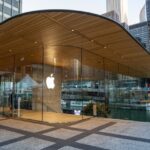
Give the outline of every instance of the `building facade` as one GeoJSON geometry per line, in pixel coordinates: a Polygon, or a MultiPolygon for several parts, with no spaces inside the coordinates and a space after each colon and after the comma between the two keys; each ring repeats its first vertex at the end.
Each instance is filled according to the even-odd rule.
{"type": "MultiPolygon", "coordinates": [[[[0,67],[0,114],[7,116],[12,116],[25,119],[29,119],[41,121],[52,122],[54,117],[58,118],[58,114],[62,120],[65,115],[70,116],[68,122],[76,115],[81,119],[85,118],[93,115],[93,105],[98,107],[97,116],[105,116],[107,117],[146,121],[150,120],[145,114],[148,108],[150,110],[150,100],[150,85],[147,81],[150,76],[149,56],[140,45],[130,35],[130,34],[113,21],[97,15],[83,12],[56,10],[46,10],[37,12],[24,14],[7,21],[2,24],[2,32],[0,35],[0,48],[1,52],[0,67]],[[138,115],[143,113],[143,117],[137,119],[128,117],[138,115]],[[124,116],[130,111],[132,115],[124,116]],[[13,26],[20,26],[15,28],[10,30],[13,26]]],[[[68,118],[68,116],[64,120],[65,124],[68,118]]]]}
{"type": "Polygon", "coordinates": [[[150,0],[146,0],[146,11],[147,21],[150,21],[150,0]]]}
{"type": "Polygon", "coordinates": [[[146,5],[144,5],[141,10],[140,13],[140,17],[139,15],[140,22],[143,22],[147,20],[146,15],[146,5]]]}
{"type": "Polygon", "coordinates": [[[150,51],[150,0],[146,0],[145,3],[145,4],[142,9],[140,13],[140,23],[133,25],[132,24],[129,28],[131,34],[148,50],[146,51],[150,51]]]}
{"type": "Polygon", "coordinates": [[[109,12],[114,11],[118,14],[120,22],[123,23],[129,24],[128,23],[127,15],[128,13],[128,1],[126,0],[107,0],[106,3],[106,12],[109,12]]]}
{"type": "Polygon", "coordinates": [[[129,28],[130,32],[143,46],[149,51],[150,50],[149,35],[149,29],[148,22],[146,21],[144,22],[143,22],[136,24],[130,26],[129,28]]]}
{"type": "Polygon", "coordinates": [[[120,19],[118,14],[114,11],[109,11],[111,12],[108,12],[102,15],[117,22],[120,22],[120,19]]]}
{"type": "Polygon", "coordinates": [[[0,0],[0,22],[1,22],[11,17],[21,13],[22,9],[22,0],[0,0]]]}

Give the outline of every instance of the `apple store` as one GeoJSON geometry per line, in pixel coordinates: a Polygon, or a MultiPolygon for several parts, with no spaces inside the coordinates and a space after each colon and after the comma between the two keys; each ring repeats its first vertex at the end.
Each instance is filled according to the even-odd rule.
{"type": "MultiPolygon", "coordinates": [[[[70,122],[77,121],[94,116],[102,117],[123,118],[127,116],[122,116],[123,112],[131,110],[134,117],[134,110],[137,112],[141,111],[145,112],[149,112],[150,108],[150,94],[149,89],[150,65],[149,67],[150,58],[149,53],[120,25],[113,21],[98,15],[78,11],[56,10],[48,10],[46,11],[39,11],[22,14],[7,20],[0,25],[1,34],[0,35],[0,110],[0,114],[10,117],[17,117],[23,119],[28,119],[48,122],[52,123],[61,122],[70,122]]],[[[145,115],[143,119],[150,121],[150,117],[145,115]]],[[[134,120],[131,115],[129,119],[134,120]]]]}

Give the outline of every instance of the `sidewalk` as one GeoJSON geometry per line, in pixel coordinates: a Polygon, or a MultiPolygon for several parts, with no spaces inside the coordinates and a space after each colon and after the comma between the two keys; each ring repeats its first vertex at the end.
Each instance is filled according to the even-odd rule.
{"type": "Polygon", "coordinates": [[[21,120],[17,120],[4,118],[0,118],[0,150],[58,150],[56,149],[63,150],[149,150],[150,144],[150,123],[139,122],[120,120],[100,118],[94,118],[76,122],[76,123],[69,124],[63,125],[65,124],[51,124],[36,122],[30,122],[21,120]]]}

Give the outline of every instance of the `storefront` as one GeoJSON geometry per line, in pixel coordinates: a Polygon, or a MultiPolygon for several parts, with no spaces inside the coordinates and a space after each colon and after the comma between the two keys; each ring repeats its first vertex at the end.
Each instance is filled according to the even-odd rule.
{"type": "Polygon", "coordinates": [[[147,63],[150,59],[149,55],[139,43],[133,39],[129,33],[119,25],[112,21],[100,16],[82,12],[70,11],[52,10],[50,11],[41,11],[24,14],[11,19],[5,22],[0,25],[2,33],[0,36],[0,86],[0,110],[2,115],[49,122],[56,122],[62,120],[62,122],[68,122],[75,121],[86,118],[93,114],[93,104],[97,106],[97,116],[120,118],[119,116],[110,113],[117,109],[135,109],[139,111],[149,109],[149,102],[150,98],[148,82],[148,78],[150,74],[150,68],[147,63]]]}

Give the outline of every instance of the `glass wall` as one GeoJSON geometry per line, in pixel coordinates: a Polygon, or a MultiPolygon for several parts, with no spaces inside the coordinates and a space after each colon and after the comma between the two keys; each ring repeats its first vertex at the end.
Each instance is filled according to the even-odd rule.
{"type": "Polygon", "coordinates": [[[32,50],[26,50],[26,52],[15,54],[17,55],[12,55],[10,50],[10,57],[0,58],[0,113],[9,116],[49,122],[53,123],[58,122],[68,122],[77,121],[92,116],[103,117],[107,117],[136,120],[150,121],[150,79],[144,79],[133,75],[138,73],[129,68],[97,55],[82,48],[78,48],[71,46],[38,46],[32,50]]]}
{"type": "Polygon", "coordinates": [[[82,55],[82,85],[83,99],[83,113],[84,115],[97,116],[105,115],[104,114],[106,104],[106,100],[105,85],[105,80],[104,75],[105,77],[103,58],[92,53],[83,50],[82,55]],[[96,109],[100,110],[98,109],[104,110],[103,112],[99,111],[96,111],[96,109]]]}
{"type": "Polygon", "coordinates": [[[1,58],[0,61],[0,114],[3,114],[7,116],[12,116],[13,108],[13,102],[14,101],[10,100],[10,94],[11,94],[13,90],[14,72],[14,57],[4,57],[6,58],[1,58]]]}
{"type": "Polygon", "coordinates": [[[81,103],[79,102],[83,100],[79,97],[81,97],[80,84],[81,70],[81,50],[77,48],[71,47],[63,47],[63,51],[62,52],[62,47],[50,46],[52,47],[47,47],[44,51],[44,73],[43,100],[43,119],[44,121],[48,121],[50,116],[51,118],[51,122],[55,122],[56,120],[59,122],[68,122],[77,120],[81,119],[80,115],[81,115],[82,102],[81,103]],[[75,117],[72,114],[75,114],[76,110],[79,111],[80,109],[79,115],[75,117]],[[52,78],[54,81],[54,85],[47,85],[51,82],[52,78]],[[79,96],[76,94],[79,93],[79,96]],[[67,114],[71,114],[71,115],[67,115],[67,114]]]}
{"type": "Polygon", "coordinates": [[[35,50],[29,51],[25,54],[21,54],[15,57],[15,87],[14,94],[15,92],[14,107],[14,115],[16,115],[19,117],[29,119],[37,120],[41,121],[42,119],[42,97],[43,77],[43,72],[42,74],[43,66],[43,57],[42,59],[43,54],[43,50],[42,49],[39,49],[35,50]]]}

